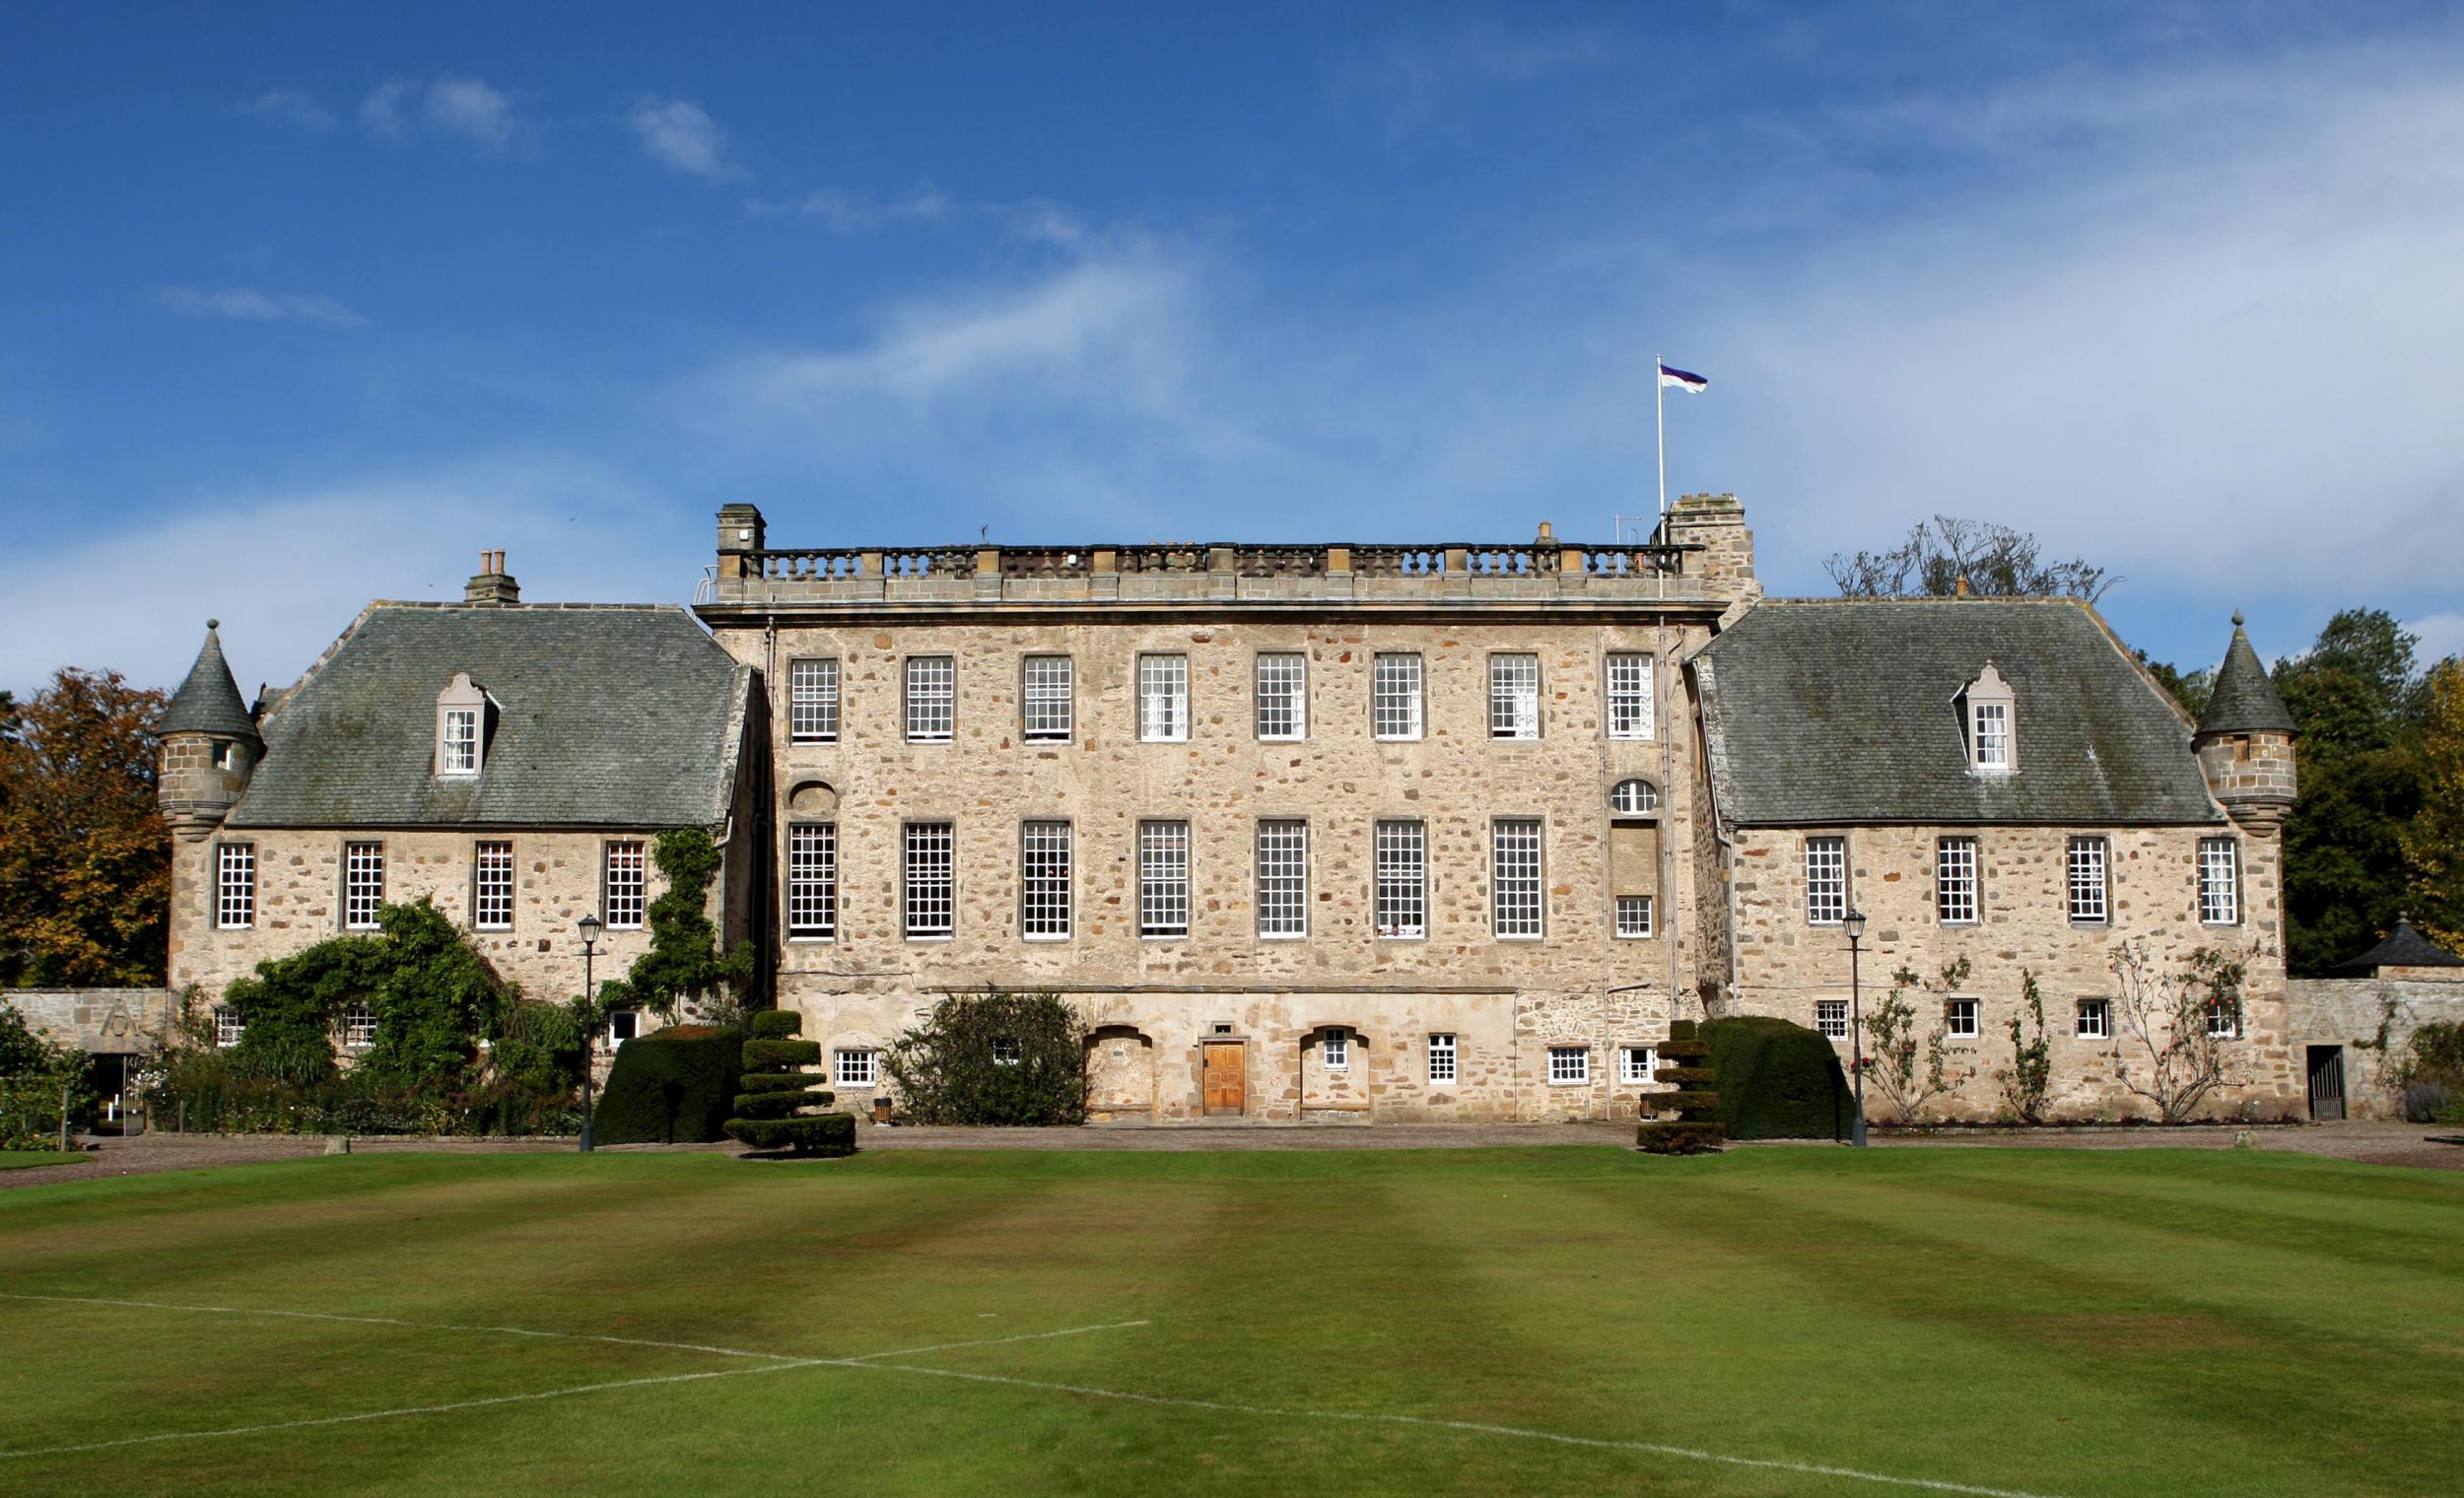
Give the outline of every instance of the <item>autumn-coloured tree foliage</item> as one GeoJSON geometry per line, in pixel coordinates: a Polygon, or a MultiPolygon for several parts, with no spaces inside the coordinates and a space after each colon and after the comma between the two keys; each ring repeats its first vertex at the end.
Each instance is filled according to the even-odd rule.
{"type": "Polygon", "coordinates": [[[156,799],[157,752],[153,724],[165,706],[164,693],[129,687],[117,673],[63,668],[43,691],[0,715],[0,987],[148,986],[165,981],[171,839],[156,799]]]}

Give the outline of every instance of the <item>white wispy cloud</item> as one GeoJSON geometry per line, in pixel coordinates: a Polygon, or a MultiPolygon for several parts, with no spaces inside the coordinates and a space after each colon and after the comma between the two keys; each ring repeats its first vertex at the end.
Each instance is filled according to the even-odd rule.
{"type": "Polygon", "coordinates": [[[856,347],[760,356],[731,365],[724,377],[759,403],[807,411],[852,399],[881,396],[919,406],[990,387],[1002,398],[1031,400],[1085,399],[1152,412],[1171,405],[1186,365],[1190,280],[1186,267],[1157,254],[1077,263],[1028,286],[914,302],[889,313],[878,336],[856,347]]]}
{"type": "Polygon", "coordinates": [[[334,114],[312,96],[303,91],[285,88],[266,91],[232,106],[232,113],[272,119],[305,129],[320,131],[331,128],[336,122],[334,114]]]}
{"type": "Polygon", "coordinates": [[[1079,216],[1061,204],[1042,199],[1002,201],[957,199],[927,181],[890,198],[833,188],[817,189],[792,198],[747,201],[746,210],[755,217],[802,220],[815,224],[835,237],[854,238],[910,227],[938,227],[964,223],[984,225],[1012,238],[1061,246],[1080,246],[1090,238],[1089,231],[1079,216]]]}
{"type": "Polygon", "coordinates": [[[2026,80],[1991,97],[1899,117],[1938,149],[1969,150],[1994,183],[1882,233],[1845,234],[1786,271],[1747,285],[1705,268],[1702,323],[1720,333],[1734,378],[1762,428],[1753,478],[1809,501],[1787,536],[1812,553],[1870,541],[1934,509],[2003,518],[2131,575],[2207,594],[2429,588],[2464,542],[2464,426],[2454,419],[2455,349],[2463,345],[2464,80],[2383,51],[2306,53],[2206,72],[2026,80]]]}
{"type": "Polygon", "coordinates": [[[729,158],[726,134],[699,104],[682,99],[645,98],[634,106],[626,117],[644,152],[655,162],[675,171],[717,184],[743,179],[749,174],[729,158]]]}
{"type": "Polygon", "coordinates": [[[489,152],[504,151],[514,143],[522,127],[513,96],[475,77],[443,75],[427,81],[396,79],[377,86],[363,101],[358,114],[363,127],[383,138],[401,141],[418,132],[458,138],[489,152]]]}
{"type": "Polygon", "coordinates": [[[2405,620],[2405,629],[2418,637],[2416,660],[2426,666],[2452,656],[2464,656],[2464,612],[2444,611],[2405,620]]]}
{"type": "Polygon", "coordinates": [[[180,316],[250,321],[298,321],[335,328],[356,328],[368,325],[369,319],[331,296],[266,291],[253,288],[205,288],[183,285],[156,287],[148,296],[156,306],[180,316]]]}
{"type": "Polygon", "coordinates": [[[483,548],[503,548],[528,601],[687,602],[708,516],[651,499],[626,477],[592,463],[539,455],[471,461],[421,472],[379,474],[276,488],[213,492],[176,515],[153,516],[68,547],[0,552],[0,687],[26,695],[63,664],[121,670],[135,684],[170,688],[180,682],[213,617],[244,695],[293,682],[373,598],[456,600],[483,548]],[[91,582],[101,575],[147,579],[145,607],[133,607],[91,582]]]}

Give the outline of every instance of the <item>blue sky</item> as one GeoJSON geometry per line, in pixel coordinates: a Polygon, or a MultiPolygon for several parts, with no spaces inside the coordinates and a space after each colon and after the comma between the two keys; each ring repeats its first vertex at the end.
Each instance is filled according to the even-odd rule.
{"type": "Polygon", "coordinates": [[[1652,505],[1651,356],[1709,374],[1710,392],[1672,400],[1671,489],[1738,492],[1774,592],[1828,592],[1820,562],[1939,511],[2013,523],[2126,576],[2104,606],[2127,638],[2187,666],[2219,657],[2236,606],[2267,654],[2296,648],[2337,606],[2388,606],[2447,652],[2464,634],[2464,21],[2452,6],[2112,6],[916,7],[17,7],[0,28],[0,686],[25,692],[63,662],[172,684],[214,614],[244,685],[292,680],[369,597],[454,597],[483,547],[504,547],[530,599],[689,599],[724,501],[759,503],[778,545],[1168,538],[1527,539],[1541,519],[1580,539],[1652,505]]]}

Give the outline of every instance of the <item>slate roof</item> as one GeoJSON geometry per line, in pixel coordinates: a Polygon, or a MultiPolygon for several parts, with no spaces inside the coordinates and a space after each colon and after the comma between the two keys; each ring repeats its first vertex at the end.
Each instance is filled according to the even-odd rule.
{"type": "Polygon", "coordinates": [[[2464,960],[2436,945],[2410,923],[2408,919],[2400,917],[2393,930],[2371,949],[2331,969],[2332,974],[2342,976],[2366,976],[2377,969],[2389,967],[2464,967],[2464,960]]]}
{"type": "Polygon", "coordinates": [[[2233,615],[2234,633],[2198,728],[2202,733],[2270,731],[2292,734],[2295,725],[2244,633],[2242,615],[2233,615]]]}
{"type": "Polygon", "coordinates": [[[1974,600],[1771,601],[1752,609],[1694,655],[1715,795],[1731,825],[1843,825],[1884,823],[2132,825],[2216,824],[2224,820],[2190,749],[2190,725],[2088,608],[2069,601],[1974,600]],[[1991,659],[2015,691],[2016,772],[1981,775],[1970,771],[1957,697],[1991,659]]]}
{"type": "Polygon", "coordinates": [[[218,637],[219,621],[209,619],[205,640],[188,675],[169,703],[157,724],[157,733],[200,731],[256,742],[258,728],[240,694],[224,655],[218,637]]]}
{"type": "Polygon", "coordinates": [[[468,606],[378,603],[373,606],[264,719],[265,757],[227,822],[232,827],[583,826],[650,828],[717,824],[729,806],[750,678],[681,608],[642,606],[468,606]],[[438,696],[457,672],[467,672],[493,699],[481,775],[473,779],[440,779],[433,773],[438,696]]]}

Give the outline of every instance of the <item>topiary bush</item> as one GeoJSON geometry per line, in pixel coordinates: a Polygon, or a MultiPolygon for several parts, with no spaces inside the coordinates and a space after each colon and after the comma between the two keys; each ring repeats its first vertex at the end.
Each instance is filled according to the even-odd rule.
{"type": "Polygon", "coordinates": [[[1718,1116],[1728,1139],[1843,1138],[1853,1114],[1844,1072],[1832,1044],[1814,1031],[1778,1018],[1751,1016],[1711,1020],[1698,1027],[1719,1098],[1718,1116]]]}
{"type": "Polygon", "coordinates": [[[627,1041],[618,1052],[594,1119],[595,1141],[603,1144],[708,1142],[723,1137],[746,1042],[740,1030],[679,1024],[627,1041]]]}
{"type": "Polygon", "coordinates": [[[797,1039],[802,1017],[793,1011],[771,1010],[752,1015],[753,1038],[743,1046],[743,1064],[749,1069],[739,1078],[740,1092],[734,1099],[734,1116],[724,1123],[725,1133],[758,1151],[783,1151],[799,1156],[841,1157],[856,1153],[855,1119],[848,1113],[805,1114],[800,1110],[833,1104],[835,1094],[810,1086],[817,1079],[799,1068],[820,1061],[819,1043],[797,1039]]]}
{"type": "Polygon", "coordinates": [[[1647,1152],[1678,1155],[1719,1151],[1725,1134],[1719,1117],[1721,1094],[1709,1089],[1719,1074],[1706,1064],[1712,1047],[1699,1037],[1696,1024],[1688,1020],[1672,1022],[1670,1038],[1658,1048],[1664,1063],[1655,1074],[1658,1080],[1677,1085],[1678,1092],[1645,1095],[1639,1105],[1646,1114],[1676,1112],[1676,1121],[1647,1117],[1638,1124],[1638,1147],[1647,1152]]]}

